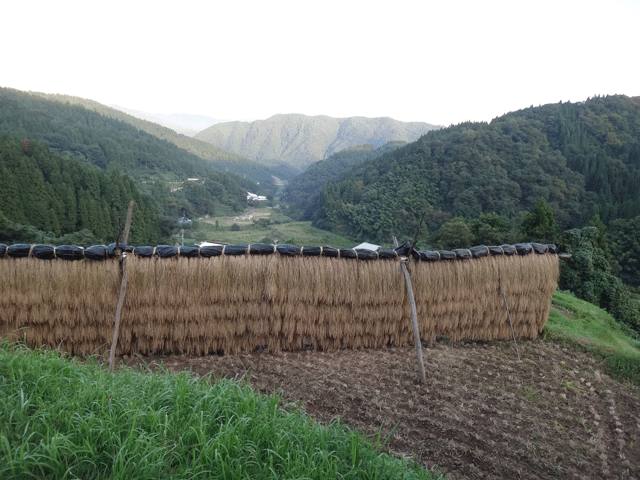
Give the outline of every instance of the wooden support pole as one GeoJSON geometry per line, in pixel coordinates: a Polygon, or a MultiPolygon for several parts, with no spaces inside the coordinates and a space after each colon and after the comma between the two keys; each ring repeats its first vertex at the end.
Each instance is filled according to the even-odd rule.
{"type": "Polygon", "coordinates": [[[511,317],[506,297],[506,296],[503,289],[502,293],[504,300],[505,305],[507,312],[509,321],[512,333],[512,335],[516,351],[518,359],[518,361],[521,361],[517,344],[515,334],[511,317]]]}
{"type": "MultiPolygon", "coordinates": [[[[109,360],[109,370],[112,374],[114,370],[115,355],[119,333],[121,313],[126,293],[127,282],[126,261],[126,254],[121,250],[119,248],[119,259],[122,276],[121,286],[119,298],[116,310],[113,336],[109,360]]],[[[122,243],[127,244],[131,224],[134,201],[130,201],[128,206],[127,215],[122,237],[122,243]]]]}
{"type": "Polygon", "coordinates": [[[426,377],[423,357],[421,341],[417,320],[417,311],[410,276],[404,260],[401,260],[401,266],[405,279],[411,307],[411,316],[414,334],[414,338],[420,371],[421,379],[423,383],[427,383],[426,377]]]}
{"type": "MultiPolygon", "coordinates": [[[[426,377],[421,341],[417,319],[417,310],[413,291],[412,284],[408,270],[406,266],[406,260],[402,259],[400,263],[404,275],[411,308],[411,317],[414,335],[414,339],[422,383],[427,383],[426,377]]],[[[398,242],[394,235],[394,243],[397,248],[398,242]]]]}

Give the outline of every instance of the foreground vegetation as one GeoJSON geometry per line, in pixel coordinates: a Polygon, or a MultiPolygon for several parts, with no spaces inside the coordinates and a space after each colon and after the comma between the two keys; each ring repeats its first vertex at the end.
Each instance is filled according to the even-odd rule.
{"type": "Polygon", "coordinates": [[[631,381],[640,385],[640,340],[623,324],[618,323],[613,317],[604,310],[592,304],[577,298],[571,293],[558,291],[553,296],[553,307],[550,313],[550,317],[543,331],[543,339],[571,345],[604,360],[609,374],[613,377],[623,381],[631,381]]]}
{"type": "Polygon", "coordinates": [[[265,397],[238,382],[223,380],[212,383],[207,379],[198,380],[188,374],[154,373],[124,370],[111,375],[91,358],[85,364],[61,357],[56,351],[34,351],[6,342],[0,343],[0,478],[83,479],[109,479],[270,478],[323,479],[327,478],[380,479],[431,479],[436,477],[414,464],[380,453],[385,440],[379,437],[375,445],[368,443],[357,433],[336,422],[326,426],[316,424],[294,405],[283,405],[280,397],[265,397]]]}

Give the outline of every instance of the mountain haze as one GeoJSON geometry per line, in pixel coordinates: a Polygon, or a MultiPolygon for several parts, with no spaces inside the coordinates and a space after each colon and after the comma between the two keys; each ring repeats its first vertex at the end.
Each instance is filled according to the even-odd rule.
{"type": "Polygon", "coordinates": [[[155,123],[171,129],[180,134],[189,136],[193,136],[197,133],[217,123],[223,122],[228,120],[219,119],[203,115],[185,114],[174,113],[170,114],[156,113],[150,113],[131,109],[117,105],[112,105],[111,107],[121,111],[137,118],[155,123]]]}
{"type": "Polygon", "coordinates": [[[419,122],[402,122],[387,117],[379,118],[352,117],[344,118],[335,118],[327,116],[308,116],[300,114],[277,114],[268,119],[251,122],[228,122],[216,124],[197,134],[195,138],[208,142],[222,149],[227,150],[268,165],[284,163],[303,170],[313,162],[327,158],[334,153],[347,148],[365,144],[370,144],[377,148],[391,141],[400,141],[413,142],[429,131],[441,128],[435,125],[419,122]]]}

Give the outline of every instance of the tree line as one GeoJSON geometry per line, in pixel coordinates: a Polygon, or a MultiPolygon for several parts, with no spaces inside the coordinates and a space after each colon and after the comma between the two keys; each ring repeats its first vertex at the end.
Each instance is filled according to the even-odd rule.
{"type": "Polygon", "coordinates": [[[0,137],[0,241],[51,243],[57,240],[63,243],[98,243],[115,241],[124,218],[129,200],[135,200],[134,217],[130,237],[133,243],[153,243],[161,239],[158,216],[153,200],[148,196],[141,195],[130,176],[126,175],[118,165],[112,163],[106,172],[92,165],[84,165],[74,160],[64,158],[51,152],[47,145],[27,140],[21,140],[4,135],[0,137]]]}

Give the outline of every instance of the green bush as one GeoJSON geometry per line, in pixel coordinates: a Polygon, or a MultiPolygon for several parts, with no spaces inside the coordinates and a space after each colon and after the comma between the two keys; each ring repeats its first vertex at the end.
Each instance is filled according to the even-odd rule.
{"type": "Polygon", "coordinates": [[[565,231],[563,237],[563,249],[572,256],[561,262],[559,289],[572,291],[577,297],[601,307],[608,311],[614,318],[634,330],[636,334],[640,333],[640,309],[638,302],[634,301],[627,288],[618,277],[611,272],[611,266],[603,249],[598,246],[599,233],[597,227],[584,227],[584,228],[565,231]]]}

